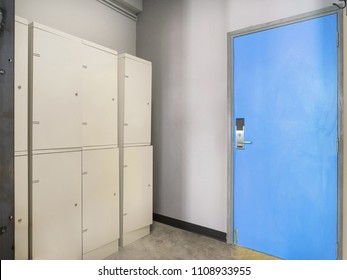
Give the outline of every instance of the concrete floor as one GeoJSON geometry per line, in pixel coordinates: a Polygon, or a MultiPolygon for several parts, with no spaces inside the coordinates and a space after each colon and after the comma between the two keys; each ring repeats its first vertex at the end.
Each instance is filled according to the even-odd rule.
{"type": "Polygon", "coordinates": [[[151,228],[151,234],[129,245],[124,248],[120,248],[117,253],[107,258],[109,260],[274,260],[274,257],[262,254],[258,252],[232,245],[207,237],[163,224],[155,222],[154,223],[151,228]]]}

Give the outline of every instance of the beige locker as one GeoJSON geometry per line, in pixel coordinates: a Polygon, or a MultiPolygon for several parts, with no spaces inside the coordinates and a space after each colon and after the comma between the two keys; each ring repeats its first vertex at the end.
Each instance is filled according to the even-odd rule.
{"type": "Polygon", "coordinates": [[[52,259],[60,260],[65,259],[70,260],[77,259],[81,259],[82,253],[82,222],[81,218],[82,214],[81,201],[81,151],[72,152],[34,155],[32,161],[33,174],[32,189],[32,259],[52,259]]]}
{"type": "Polygon", "coordinates": [[[153,172],[152,168],[153,164],[153,146],[143,146],[141,147],[128,147],[124,148],[124,162],[123,193],[124,197],[123,206],[123,233],[126,234],[144,227],[149,226],[153,222],[152,218],[153,212],[153,186],[152,188],[153,180],[153,172]]]}
{"type": "MultiPolygon", "coordinates": [[[[119,238],[119,151],[117,147],[110,149],[104,149],[83,151],[82,157],[83,159],[83,245],[83,255],[120,239],[119,238]]],[[[102,256],[107,257],[108,255],[102,256]]]]}
{"type": "Polygon", "coordinates": [[[30,91],[32,98],[32,120],[33,150],[82,147],[82,123],[81,78],[81,47],[80,40],[61,32],[49,28],[33,22],[30,26],[31,51],[29,55],[32,60],[31,66],[32,84],[30,91]]]}
{"type": "Polygon", "coordinates": [[[83,146],[117,145],[118,141],[117,136],[117,62],[117,52],[111,50],[85,41],[82,46],[83,52],[82,71],[82,79],[83,113],[83,146]]]}
{"type": "Polygon", "coordinates": [[[152,63],[127,54],[119,56],[119,87],[120,117],[122,128],[122,143],[124,140],[124,145],[150,145],[151,141],[151,101],[152,73],[152,63]]]}
{"type": "Polygon", "coordinates": [[[14,109],[15,117],[15,151],[18,152],[28,151],[28,24],[26,20],[16,17],[15,22],[15,92],[14,99],[15,97],[15,111],[14,109]]]}
{"type": "Polygon", "coordinates": [[[28,211],[28,156],[26,155],[24,156],[16,156],[15,159],[15,213],[14,217],[15,223],[15,260],[28,260],[28,227],[29,223],[28,220],[29,216],[28,211]]]}

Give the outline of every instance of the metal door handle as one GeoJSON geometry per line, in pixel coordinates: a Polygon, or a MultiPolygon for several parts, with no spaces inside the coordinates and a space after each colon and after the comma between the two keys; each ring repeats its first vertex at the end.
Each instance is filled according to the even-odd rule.
{"type": "Polygon", "coordinates": [[[237,141],[237,144],[243,144],[241,145],[248,144],[252,144],[252,141],[237,141]]]}

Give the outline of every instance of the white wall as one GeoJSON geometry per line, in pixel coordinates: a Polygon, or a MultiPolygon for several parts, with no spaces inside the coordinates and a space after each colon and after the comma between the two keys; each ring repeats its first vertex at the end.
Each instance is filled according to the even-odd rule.
{"type": "Polygon", "coordinates": [[[95,0],[16,0],[16,15],[27,19],[30,21],[36,21],[40,23],[73,35],[99,44],[110,48],[116,50],[120,53],[125,52],[132,54],[136,54],[136,22],[124,16],[95,0]]]}
{"type": "Polygon", "coordinates": [[[143,5],[143,12],[139,17],[137,39],[138,55],[153,62],[153,126],[152,130],[154,150],[154,212],[160,214],[218,230],[226,232],[226,217],[227,207],[226,193],[227,163],[226,144],[226,27],[225,1],[218,1],[200,0],[196,1],[186,0],[144,0],[143,5]]]}
{"type": "Polygon", "coordinates": [[[153,62],[153,127],[152,131],[154,150],[154,212],[160,214],[225,232],[227,228],[227,81],[227,32],[300,14],[327,7],[337,1],[329,0],[246,0],[144,0],[142,13],[137,24],[137,55],[153,62]]]}

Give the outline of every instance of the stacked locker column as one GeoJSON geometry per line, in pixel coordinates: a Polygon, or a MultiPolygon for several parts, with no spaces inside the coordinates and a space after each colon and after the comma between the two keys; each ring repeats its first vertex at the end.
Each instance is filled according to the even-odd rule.
{"type": "Polygon", "coordinates": [[[30,195],[31,207],[30,258],[35,259],[81,259],[82,236],[81,232],[82,224],[81,217],[82,211],[81,182],[82,133],[81,68],[80,41],[76,38],[33,22],[30,26],[30,83],[30,109],[29,120],[31,127],[29,131],[30,157],[30,195]]]}
{"type": "Polygon", "coordinates": [[[28,259],[28,227],[29,223],[28,204],[28,119],[28,22],[24,19],[16,17],[15,22],[15,108],[15,259],[20,260],[28,259]]]}
{"type": "Polygon", "coordinates": [[[153,148],[151,145],[151,89],[152,67],[151,62],[126,54],[122,54],[119,58],[119,132],[120,158],[121,209],[121,235],[120,242],[121,246],[125,246],[149,234],[152,221],[152,216],[153,208],[152,204],[153,190],[152,184],[153,148]]]}
{"type": "Polygon", "coordinates": [[[31,125],[30,136],[30,180],[31,222],[30,245],[31,259],[98,259],[106,257],[118,250],[119,231],[118,226],[118,207],[119,199],[117,131],[117,82],[114,78],[117,73],[117,59],[116,52],[33,22],[30,29],[31,33],[31,80],[30,121],[31,125]]]}
{"type": "Polygon", "coordinates": [[[117,131],[117,109],[118,91],[116,78],[118,61],[117,52],[83,40],[82,50],[83,56],[82,68],[83,68],[82,82],[83,104],[83,150],[82,154],[83,178],[83,259],[102,259],[118,251],[119,227],[119,155],[117,131]]]}

